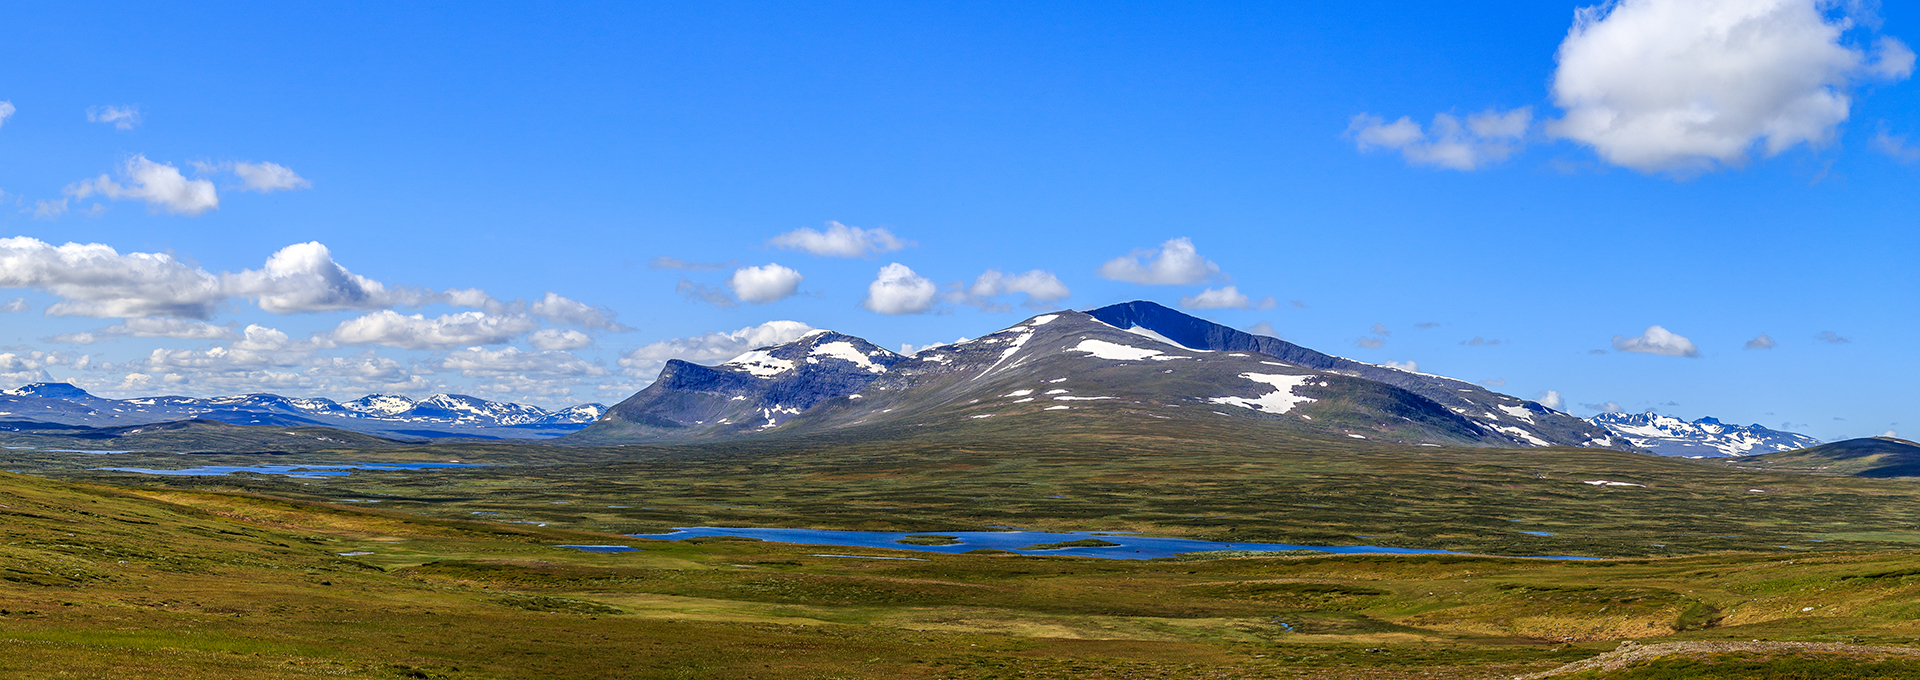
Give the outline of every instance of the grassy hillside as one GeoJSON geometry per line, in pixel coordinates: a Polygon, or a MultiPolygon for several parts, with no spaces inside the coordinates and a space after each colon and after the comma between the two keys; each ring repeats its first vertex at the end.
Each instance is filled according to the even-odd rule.
{"type": "Polygon", "coordinates": [[[404,445],[401,441],[327,427],[245,426],[200,419],[151,424],[94,428],[25,422],[0,423],[0,444],[10,447],[41,449],[132,451],[172,453],[189,453],[210,451],[247,453],[308,452],[343,449],[374,449],[404,445]]]}
{"type": "Polygon", "coordinates": [[[1798,450],[1723,461],[1727,464],[1748,468],[1876,478],[1920,477],[1920,444],[1892,437],[1870,437],[1835,442],[1798,450]]]}

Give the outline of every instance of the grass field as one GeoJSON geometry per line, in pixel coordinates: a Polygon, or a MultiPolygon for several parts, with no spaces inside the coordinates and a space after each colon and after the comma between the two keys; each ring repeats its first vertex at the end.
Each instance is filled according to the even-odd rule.
{"type": "MultiPolygon", "coordinates": [[[[1789,640],[1907,647],[1920,641],[1920,554],[1913,553],[1915,490],[1904,482],[1776,473],[1608,452],[1409,449],[1340,442],[1204,446],[1144,432],[1108,440],[994,443],[786,442],[755,447],[577,449],[481,444],[267,456],[8,453],[1,466],[43,476],[0,475],[0,677],[259,677],[1072,678],[1511,677],[1590,657],[1628,641],[1789,640]],[[1012,555],[950,555],[723,540],[657,541],[619,536],[683,524],[881,528],[930,534],[1005,525],[1317,544],[1387,544],[1501,555],[1576,554],[1613,559],[1574,561],[1458,556],[1205,556],[1139,561],[1012,555]],[[270,476],[156,477],[86,471],[90,467],[452,459],[500,466],[309,479],[270,476]],[[590,555],[558,544],[631,544],[637,552],[590,555]],[[923,561],[847,559],[824,554],[922,557],[923,561]],[[1646,486],[1591,486],[1598,479],[1646,486]]],[[[1903,657],[1777,653],[1664,657],[1609,674],[1666,678],[1695,663],[1733,672],[1748,666],[1900,670],[1903,657]]]]}

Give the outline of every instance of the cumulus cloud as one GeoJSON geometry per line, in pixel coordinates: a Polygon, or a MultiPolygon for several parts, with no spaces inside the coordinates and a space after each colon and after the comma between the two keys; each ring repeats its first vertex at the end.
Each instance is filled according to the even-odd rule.
{"type": "Polygon", "coordinates": [[[912,243],[898,238],[885,228],[863,229],[842,224],[836,221],[828,221],[825,231],[803,228],[776,236],[768,242],[777,248],[807,252],[815,255],[850,258],[868,257],[876,254],[895,251],[908,247],[912,243]]]}
{"type": "Polygon", "coordinates": [[[120,130],[130,130],[141,122],[142,116],[137,106],[118,106],[107,105],[89,107],[86,113],[87,121],[110,124],[120,130]]]}
{"type": "Polygon", "coordinates": [[[1592,146],[1604,161],[1646,172],[1699,172],[1743,163],[1756,146],[1771,156],[1799,144],[1823,145],[1849,116],[1852,86],[1865,79],[1900,80],[1912,73],[1914,53],[1894,38],[1881,37],[1869,48],[1849,44],[1843,34],[1862,23],[1844,13],[1866,5],[1812,0],[1625,0],[1582,8],[1558,52],[1552,88],[1553,98],[1566,114],[1550,127],[1554,134],[1592,146]],[[1832,7],[1843,11],[1836,17],[1824,12],[1832,7]]]}
{"type": "Polygon", "coordinates": [[[1182,297],[1178,302],[1181,307],[1191,309],[1271,309],[1278,305],[1274,297],[1270,296],[1255,300],[1237,290],[1232,284],[1218,289],[1208,288],[1195,295],[1182,297]]]}
{"type": "Polygon", "coordinates": [[[119,253],[107,245],[68,243],[59,247],[28,237],[0,238],[0,288],[40,288],[63,298],[48,309],[47,314],[57,316],[133,317],[162,316],[208,318],[227,296],[220,278],[188,265],[165,253],[119,253]]]}
{"type": "Polygon", "coordinates": [[[407,289],[392,289],[377,281],[352,273],[334,260],[329,249],[318,241],[288,245],[270,256],[262,269],[245,271],[226,277],[226,288],[236,294],[252,298],[263,310],[278,314],[376,308],[398,305],[420,305],[432,300],[433,296],[422,291],[407,289]]]}
{"type": "Polygon", "coordinates": [[[868,295],[862,303],[868,310],[887,315],[917,314],[931,310],[936,300],[939,288],[930,280],[917,274],[907,266],[897,263],[891,263],[880,270],[875,281],[869,284],[868,295]]]}
{"type": "MultiPolygon", "coordinates": [[[[559,295],[549,291],[539,300],[532,303],[529,311],[554,323],[575,326],[591,330],[622,332],[634,330],[614,320],[617,314],[608,308],[592,306],[559,295]]],[[[481,309],[482,305],[464,305],[481,309]]]]}
{"type": "Polygon", "coordinates": [[[772,303],[794,295],[804,277],[796,270],[774,263],[762,266],[752,266],[735,269],[726,284],[741,301],[756,304],[772,303]]]}
{"type": "Polygon", "coordinates": [[[1532,122],[1532,111],[1529,106],[1502,112],[1492,109],[1469,115],[1464,120],[1449,113],[1438,113],[1426,128],[1404,116],[1390,123],[1380,116],[1364,113],[1355,115],[1350,121],[1346,136],[1354,141],[1360,151],[1386,149],[1399,151],[1408,163],[1458,170],[1473,170],[1504,160],[1520,149],[1532,122]]]}
{"type": "Polygon", "coordinates": [[[51,342],[74,344],[91,344],[107,337],[171,338],[209,340],[226,340],[240,337],[232,327],[185,319],[157,317],[128,318],[118,324],[86,332],[57,335],[47,339],[51,342]]]}
{"type": "Polygon", "coordinates": [[[1816,336],[1815,339],[1830,344],[1846,344],[1852,341],[1848,338],[1841,336],[1833,331],[1823,331],[1816,336]]]}
{"type": "Polygon", "coordinates": [[[420,314],[403,315],[391,310],[382,310],[342,322],[327,335],[329,340],[342,344],[370,344],[409,349],[441,349],[477,345],[504,344],[519,336],[537,330],[537,324],[531,317],[518,314],[495,315],[480,311],[459,312],[430,318],[420,314]]]}
{"type": "Polygon", "coordinates": [[[1390,360],[1381,364],[1384,366],[1410,372],[1418,372],[1418,367],[1417,362],[1411,360],[1403,362],[1390,360]]]}
{"type": "Polygon", "coordinates": [[[738,261],[732,260],[721,262],[702,262],[690,261],[668,256],[658,256],[648,261],[648,268],[658,270],[709,271],[716,271],[734,267],[738,261]]]}
{"type": "Polygon", "coordinates": [[[236,162],[231,165],[231,171],[242,180],[245,190],[264,193],[279,191],[311,188],[311,183],[297,174],[288,167],[269,162],[252,163],[246,162],[236,162]]]}
{"type": "Polygon", "coordinates": [[[188,180],[176,167],[169,164],[152,162],[142,155],[136,155],[123,164],[120,181],[104,175],[68,186],[64,193],[77,200],[97,195],[116,200],[132,199],[146,202],[151,209],[178,215],[197,215],[218,207],[219,201],[213,182],[203,179],[188,180]]]}
{"type": "Polygon", "coordinates": [[[9,101],[0,101],[0,126],[3,126],[8,119],[17,111],[16,107],[9,101]]]}
{"type": "Polygon", "coordinates": [[[1564,408],[1564,401],[1562,395],[1557,391],[1551,390],[1547,390],[1537,401],[1544,407],[1558,411],[1564,408]]]}
{"type": "Polygon", "coordinates": [[[1219,276],[1220,270],[1216,264],[1199,255],[1191,240],[1185,236],[1166,241],[1157,249],[1142,249],[1108,261],[1099,268],[1098,275],[1107,279],[1147,285],[1188,285],[1202,282],[1219,276]]]}
{"type": "Polygon", "coordinates": [[[60,355],[37,351],[9,352],[0,353],[0,384],[10,387],[31,383],[53,381],[46,368],[64,364],[60,355]]]}
{"type": "Polygon", "coordinates": [[[671,359],[679,359],[696,363],[711,364],[730,359],[752,349],[790,342],[814,330],[812,326],[798,321],[776,320],[732,331],[704,333],[700,335],[659,341],[634,349],[623,354],[617,362],[629,376],[651,379],[665,362],[671,359]]]}
{"type": "Polygon", "coordinates": [[[584,348],[592,344],[592,337],[580,331],[568,329],[542,329],[531,334],[527,341],[536,349],[546,351],[564,351],[584,348]]]}
{"type": "Polygon", "coordinates": [[[1744,348],[1749,350],[1764,349],[1770,349],[1777,346],[1777,342],[1767,334],[1764,333],[1744,343],[1744,348]]]}
{"type": "Polygon", "coordinates": [[[1669,331],[1658,325],[1650,326],[1642,335],[1632,337],[1622,336],[1615,336],[1612,341],[1613,348],[1618,351],[1653,354],[1669,356],[1696,358],[1700,355],[1693,342],[1687,338],[1669,331]]]}
{"type": "Polygon", "coordinates": [[[1024,306],[1031,308],[1044,308],[1068,297],[1071,291],[1053,273],[1038,269],[1016,274],[1007,274],[992,268],[982,273],[971,285],[956,289],[949,297],[951,301],[970,305],[989,311],[1004,311],[1011,308],[1007,305],[993,299],[1010,294],[1025,294],[1024,306]]]}
{"type": "Polygon", "coordinates": [[[1260,321],[1245,329],[1250,333],[1257,335],[1279,338],[1280,335],[1274,325],[1267,321],[1260,321]]]}
{"type": "Polygon", "coordinates": [[[581,381],[608,375],[606,369],[568,353],[560,351],[525,352],[513,347],[494,349],[472,347],[454,351],[430,365],[437,370],[454,371],[465,377],[480,379],[469,387],[472,391],[490,395],[532,395],[552,397],[566,395],[581,381]]]}

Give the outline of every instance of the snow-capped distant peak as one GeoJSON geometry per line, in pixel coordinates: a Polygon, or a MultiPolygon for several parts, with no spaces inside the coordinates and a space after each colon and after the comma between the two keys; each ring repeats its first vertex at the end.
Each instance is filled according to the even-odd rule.
{"type": "Polygon", "coordinates": [[[342,404],[345,408],[358,412],[380,416],[393,416],[412,409],[417,402],[404,396],[375,394],[342,404]]]}
{"type": "Polygon", "coordinates": [[[1756,424],[1748,426],[1729,425],[1708,416],[1690,422],[1650,411],[1642,414],[1603,413],[1588,420],[1627,440],[1633,445],[1662,455],[1719,457],[1757,455],[1798,449],[1820,444],[1819,440],[1795,433],[1772,430],[1756,424]]]}

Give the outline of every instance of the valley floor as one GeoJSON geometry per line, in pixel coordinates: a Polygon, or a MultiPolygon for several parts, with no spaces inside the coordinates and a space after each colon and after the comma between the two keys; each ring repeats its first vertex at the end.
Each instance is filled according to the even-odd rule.
{"type": "Polygon", "coordinates": [[[699,457],[485,446],[297,456],[172,456],[171,465],[458,459],[501,467],[354,473],[345,477],[146,477],[86,470],[103,466],[161,466],[162,457],[8,455],[9,470],[35,466],[44,477],[0,473],[0,677],[142,678],[1495,678],[1541,673],[1637,643],[1816,642],[1826,647],[1683,646],[1552,677],[1920,677],[1920,592],[1920,554],[1906,549],[1915,494],[1904,482],[1769,473],[1613,453],[1346,449],[1344,453],[1185,449],[1177,460],[1136,441],[1130,453],[1107,449],[1099,466],[1073,463],[1082,453],[947,447],[730,452],[699,457]],[[621,535],[669,526],[724,523],[939,531],[1007,524],[1078,530],[1119,528],[1304,543],[1361,540],[1512,554],[1585,554],[1606,559],[1579,561],[1467,556],[1206,555],[1137,560],[812,547],[716,537],[669,542],[621,535]],[[628,544],[634,552],[598,554],[558,546],[628,544]],[[1663,535],[1682,536],[1668,557],[1646,545],[1663,535]],[[1595,478],[1630,479],[1644,487],[1589,486],[1595,478]],[[920,558],[877,561],[828,555],[920,558]]]}

